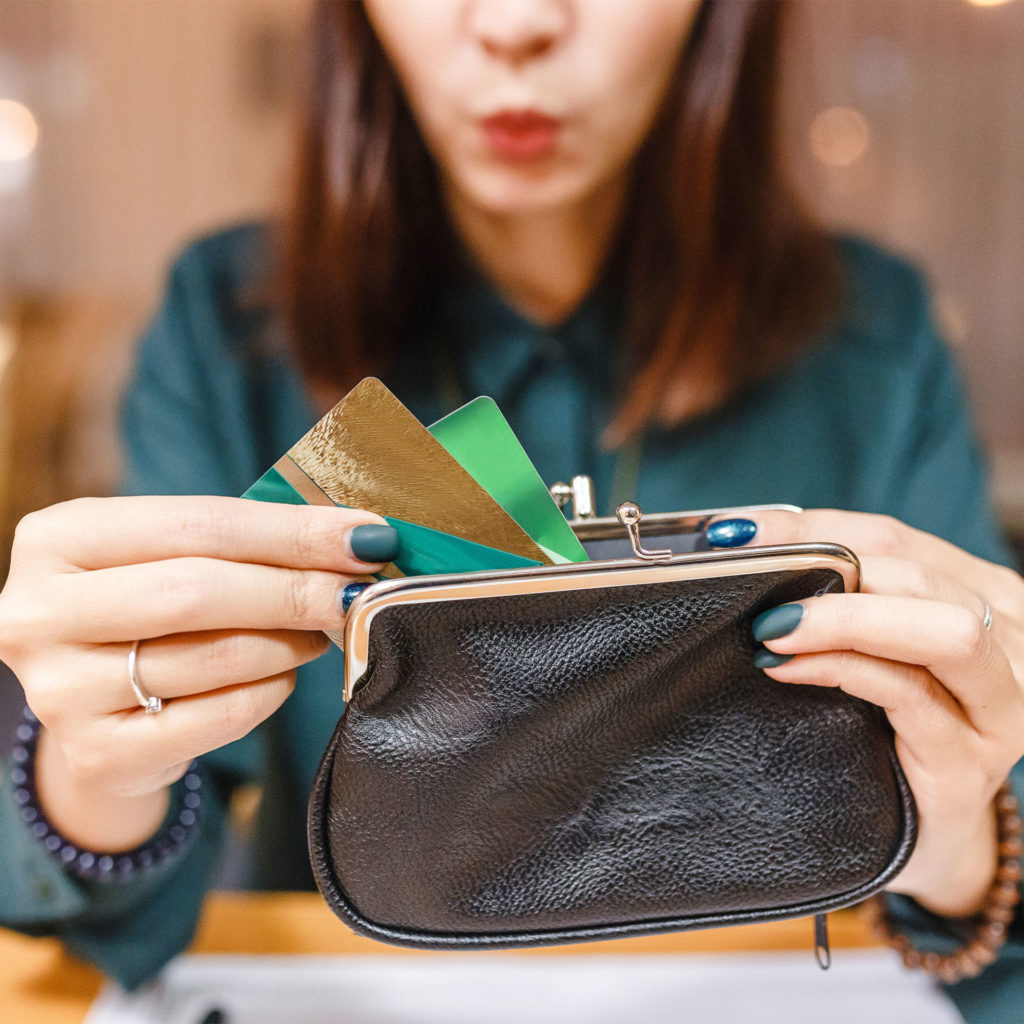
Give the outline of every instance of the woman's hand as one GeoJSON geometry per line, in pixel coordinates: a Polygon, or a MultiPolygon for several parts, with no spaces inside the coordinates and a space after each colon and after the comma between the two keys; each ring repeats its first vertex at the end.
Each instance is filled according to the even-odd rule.
{"type": "MultiPolygon", "coordinates": [[[[757,662],[772,678],[787,683],[835,686],[884,708],[895,731],[897,753],[919,808],[919,840],[910,861],[889,888],[911,896],[943,916],[966,916],[979,911],[996,869],[995,792],[1024,752],[1024,581],[1015,572],[972,556],[946,542],[885,516],[818,510],[801,513],[759,512],[749,515],[757,527],[754,544],[768,545],[818,541],[843,543],[858,555],[862,568],[861,593],[819,596],[762,616],[755,622],[755,637],[765,643],[757,662]],[[985,627],[986,601],[991,607],[991,629],[985,627]]],[[[723,541],[743,534],[742,527],[720,529],[723,541]]]]}
{"type": "Polygon", "coordinates": [[[192,758],[243,736],[281,706],[295,684],[295,668],[325,652],[328,642],[321,631],[343,628],[343,588],[381,565],[354,557],[394,558],[398,539],[380,518],[364,511],[273,504],[218,497],[141,497],[77,500],[29,515],[17,529],[8,581],[0,597],[0,656],[19,677],[29,704],[45,727],[37,754],[37,783],[41,799],[54,825],[74,841],[106,849],[125,848],[145,839],[159,825],[166,802],[166,787],[182,776],[192,758]],[[160,714],[145,714],[129,684],[128,654],[139,639],[139,684],[167,702],[160,714]]]}

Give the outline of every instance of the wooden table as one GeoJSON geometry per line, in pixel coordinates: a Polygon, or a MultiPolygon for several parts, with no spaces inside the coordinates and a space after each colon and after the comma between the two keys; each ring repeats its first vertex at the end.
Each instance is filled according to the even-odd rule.
{"type": "MultiPolygon", "coordinates": [[[[390,955],[409,957],[444,957],[444,953],[416,951],[383,945],[357,936],[340,923],[316,894],[215,893],[209,897],[192,950],[196,953],[390,955]]],[[[80,1024],[101,984],[101,976],[92,968],[68,956],[54,939],[31,939],[0,929],[0,1020],[5,1024],[80,1024]]],[[[813,927],[811,918],[766,924],[509,952],[503,951],[503,956],[583,956],[598,953],[608,954],[726,952],[803,949],[812,957],[813,927]]],[[[851,911],[830,915],[830,936],[833,947],[864,947],[878,944],[860,916],[851,911]]]]}

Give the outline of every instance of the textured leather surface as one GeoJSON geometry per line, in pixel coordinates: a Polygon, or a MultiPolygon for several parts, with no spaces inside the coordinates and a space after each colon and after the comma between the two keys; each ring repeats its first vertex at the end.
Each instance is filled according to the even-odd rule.
{"type": "Polygon", "coordinates": [[[917,817],[894,752],[891,731],[880,710],[831,688],[785,686],[752,667],[751,620],[777,604],[843,587],[837,573],[813,571],[391,607],[374,619],[366,680],[342,717],[321,766],[310,801],[310,850],[318,885],[333,910],[357,930],[391,942],[442,948],[552,943],[816,913],[848,904],[878,889],[901,868],[913,846],[917,817]]]}

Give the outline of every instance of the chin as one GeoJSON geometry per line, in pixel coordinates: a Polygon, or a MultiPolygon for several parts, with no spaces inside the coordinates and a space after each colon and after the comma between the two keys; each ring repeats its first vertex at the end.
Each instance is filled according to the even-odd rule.
{"type": "Polygon", "coordinates": [[[589,191],[580,175],[564,168],[522,165],[515,167],[491,166],[476,168],[470,173],[457,177],[455,187],[463,200],[482,212],[500,216],[525,216],[552,212],[560,208],[568,208],[583,200],[589,191]]]}

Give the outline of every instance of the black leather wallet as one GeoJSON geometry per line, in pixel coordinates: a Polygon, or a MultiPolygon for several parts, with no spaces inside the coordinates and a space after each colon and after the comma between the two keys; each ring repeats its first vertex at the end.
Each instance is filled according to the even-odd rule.
{"type": "MultiPolygon", "coordinates": [[[[437,949],[495,948],[572,942],[824,913],[854,903],[881,889],[906,863],[916,838],[916,812],[882,711],[835,688],[784,685],[753,667],[752,618],[775,605],[858,586],[860,568],[852,552],[831,543],[683,554],[647,551],[627,509],[628,537],[614,520],[587,524],[591,540],[615,528],[631,557],[514,571],[406,578],[373,584],[350,608],[345,637],[347,705],[321,763],[309,803],[309,845],[317,885],[334,912],[357,932],[391,943],[437,949]]],[[[665,533],[665,516],[647,530],[665,533]]]]}

